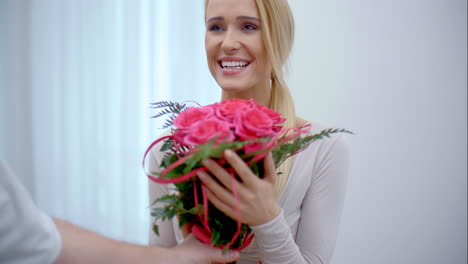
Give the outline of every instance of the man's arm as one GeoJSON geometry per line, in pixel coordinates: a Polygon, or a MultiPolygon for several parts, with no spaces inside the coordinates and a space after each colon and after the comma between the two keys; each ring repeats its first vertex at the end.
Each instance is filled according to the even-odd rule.
{"type": "Polygon", "coordinates": [[[131,244],[110,239],[96,233],[91,232],[59,219],[52,219],[48,216],[35,205],[28,192],[11,170],[0,159],[0,263],[52,263],[55,259],[55,263],[85,263],[89,264],[98,263],[152,263],[205,264],[213,262],[228,262],[236,259],[239,254],[222,254],[221,250],[214,249],[201,243],[192,235],[180,245],[171,249],[167,249],[131,244]]]}
{"type": "Polygon", "coordinates": [[[114,263],[118,264],[135,263],[157,263],[164,264],[168,263],[191,264],[204,264],[214,262],[231,262],[238,258],[238,253],[230,252],[223,254],[221,250],[215,249],[201,243],[192,235],[179,246],[170,249],[137,245],[116,241],[105,237],[96,233],[91,232],[59,219],[53,219],[62,237],[62,250],[56,262],[58,264],[89,263],[87,264],[100,263],[114,263]]]}

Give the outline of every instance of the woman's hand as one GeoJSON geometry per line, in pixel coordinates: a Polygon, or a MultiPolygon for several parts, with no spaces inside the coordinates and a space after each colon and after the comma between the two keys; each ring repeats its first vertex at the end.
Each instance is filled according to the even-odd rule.
{"type": "Polygon", "coordinates": [[[217,208],[233,219],[237,219],[237,209],[236,204],[240,207],[241,222],[251,225],[258,225],[266,223],[270,221],[279,215],[280,209],[274,196],[275,185],[277,176],[271,152],[264,158],[264,176],[262,180],[254,174],[248,166],[236,153],[231,150],[226,150],[224,154],[227,161],[235,171],[242,181],[241,183],[232,177],[226,170],[211,159],[204,160],[203,164],[223,185],[218,184],[214,179],[204,172],[199,173],[200,180],[205,184],[208,198],[217,208]],[[236,187],[238,200],[237,203],[233,192],[233,180],[236,187]]]}

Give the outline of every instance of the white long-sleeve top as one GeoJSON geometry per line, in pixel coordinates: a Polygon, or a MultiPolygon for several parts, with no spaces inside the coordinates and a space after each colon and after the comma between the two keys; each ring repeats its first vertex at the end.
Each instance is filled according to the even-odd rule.
{"type": "MultiPolygon", "coordinates": [[[[291,172],[283,192],[279,199],[278,203],[282,210],[279,216],[267,223],[251,227],[256,236],[250,245],[241,252],[238,264],[258,264],[260,260],[264,264],[301,264],[306,263],[321,264],[330,262],[335,245],[345,194],[348,163],[348,154],[345,142],[341,134],[336,134],[331,137],[314,142],[305,150],[294,156],[291,172]]],[[[150,228],[149,244],[162,247],[173,247],[184,238],[178,227],[177,219],[175,217],[172,221],[156,222],[159,226],[160,236],[156,236],[150,228]]],[[[174,187],[159,184],[149,181],[149,191],[150,203],[162,195],[174,192],[174,187]]],[[[151,152],[149,160],[149,171],[153,172],[160,171],[159,165],[163,156],[159,150],[160,146],[156,145],[151,152]]],[[[313,124],[310,134],[315,134],[326,128],[317,124],[313,124]]]]}
{"type": "Polygon", "coordinates": [[[62,247],[62,240],[53,220],[38,208],[36,206],[27,190],[13,173],[1,159],[0,161],[0,263],[17,264],[44,264],[53,263],[59,255],[62,247]]]}

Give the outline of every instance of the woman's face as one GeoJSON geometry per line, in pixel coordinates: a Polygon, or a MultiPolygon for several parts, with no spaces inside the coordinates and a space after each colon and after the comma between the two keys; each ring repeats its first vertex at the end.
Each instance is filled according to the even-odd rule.
{"type": "Polygon", "coordinates": [[[263,93],[263,96],[268,95],[270,86],[271,66],[268,61],[262,38],[261,25],[256,5],[254,0],[209,0],[206,11],[206,27],[205,44],[208,64],[211,73],[223,90],[223,98],[256,98],[263,93]]]}

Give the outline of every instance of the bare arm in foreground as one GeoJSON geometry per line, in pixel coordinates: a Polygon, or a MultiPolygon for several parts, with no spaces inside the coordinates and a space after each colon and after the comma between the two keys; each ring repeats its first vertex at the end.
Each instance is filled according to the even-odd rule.
{"type": "Polygon", "coordinates": [[[231,252],[224,254],[220,250],[217,250],[201,243],[191,234],[183,243],[176,247],[172,248],[162,248],[137,245],[116,241],[86,230],[59,219],[53,219],[62,237],[62,249],[56,263],[123,263],[160,263],[162,264],[169,263],[192,264],[218,262],[229,262],[235,260],[239,254],[231,252]]]}
{"type": "Polygon", "coordinates": [[[182,244],[172,248],[161,248],[149,246],[138,245],[117,241],[84,229],[62,220],[50,217],[35,205],[29,193],[5,163],[0,160],[0,216],[0,235],[1,239],[0,248],[0,263],[56,263],[60,264],[67,263],[85,263],[89,264],[114,263],[119,264],[132,263],[153,263],[164,264],[168,263],[189,264],[206,264],[214,262],[230,262],[238,258],[238,252],[223,254],[221,250],[214,249],[200,242],[191,234],[182,244]]]}

